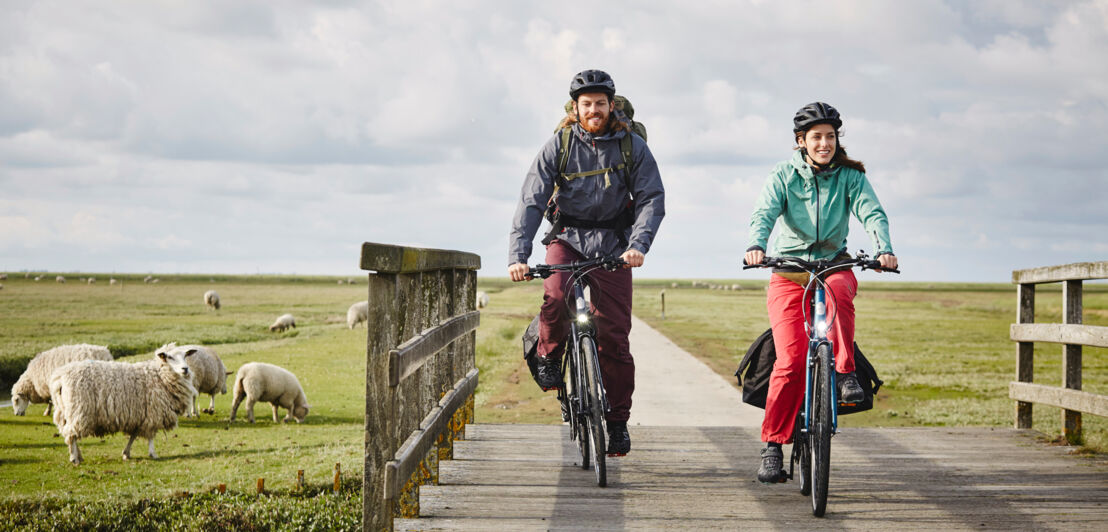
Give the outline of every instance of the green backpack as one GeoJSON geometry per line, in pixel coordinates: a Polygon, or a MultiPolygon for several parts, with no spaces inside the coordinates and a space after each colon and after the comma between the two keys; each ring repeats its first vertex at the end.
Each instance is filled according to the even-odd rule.
{"type": "MultiPolygon", "coordinates": [[[[603,174],[607,183],[609,171],[622,170],[631,166],[632,160],[632,136],[626,135],[620,139],[620,151],[624,162],[613,168],[605,168],[589,171],[568,174],[564,173],[568,163],[568,149],[572,133],[572,127],[560,127],[560,139],[558,157],[558,174],[555,179],[555,188],[543,216],[553,225],[541,242],[546,246],[567,226],[594,228],[621,228],[633,224],[633,202],[629,200],[627,208],[616,217],[608,220],[592,221],[575,219],[560,213],[557,208],[556,199],[561,184],[578,178],[603,174]]],[[[633,120],[634,108],[628,99],[620,95],[614,95],[613,100],[614,109],[622,111],[631,122],[631,131],[646,141],[647,139],[646,125],[633,120]]],[[[573,100],[568,100],[564,107],[567,115],[573,114],[573,100]]]]}

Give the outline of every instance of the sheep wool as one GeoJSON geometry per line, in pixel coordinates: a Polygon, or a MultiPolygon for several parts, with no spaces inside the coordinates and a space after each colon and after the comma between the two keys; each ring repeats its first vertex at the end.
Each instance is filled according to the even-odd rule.
{"type": "Polygon", "coordinates": [[[283,314],[277,318],[273,324],[268,329],[273,332],[282,332],[290,328],[296,328],[295,318],[290,314],[283,314]]]}
{"type": "Polygon", "coordinates": [[[349,307],[346,320],[347,320],[348,328],[352,329],[360,323],[367,322],[368,316],[368,301],[361,301],[353,304],[349,307]]]}
{"type": "Polygon", "coordinates": [[[55,370],[69,363],[84,360],[97,360],[110,361],[114,359],[106,346],[86,344],[70,344],[55,347],[37,354],[28,364],[26,369],[13,386],[11,391],[14,413],[18,416],[24,415],[30,403],[48,403],[45,415],[50,415],[53,409],[49,384],[50,375],[55,370]]]}
{"type": "Polygon", "coordinates": [[[243,399],[246,399],[246,414],[249,422],[254,423],[254,406],[256,402],[271,402],[273,422],[278,422],[278,406],[285,408],[288,412],[283,421],[295,419],[298,423],[303,422],[310,409],[304,391],[295,375],[284,368],[270,364],[258,362],[250,362],[240,367],[236,373],[233,392],[233,400],[230,421],[234,422],[238,408],[243,399]]]}
{"type": "Polygon", "coordinates": [[[68,364],[53,372],[50,381],[51,394],[56,400],[53,421],[69,448],[69,460],[78,466],[83,459],[76,442],[83,437],[101,437],[121,432],[131,436],[122,453],[124,461],[129,459],[131,446],[138,436],[148,439],[149,457],[157,459],[153,440],[159,430],[171,430],[176,428],[179,415],[185,412],[196,391],[192,384],[187,359],[195,352],[173,353],[159,352],[154,360],[134,364],[87,360],[68,364]]]}
{"type": "Polygon", "coordinates": [[[192,381],[197,393],[192,399],[187,417],[197,417],[197,399],[199,394],[210,394],[209,408],[203,410],[204,413],[214,414],[214,395],[227,393],[226,382],[227,373],[225,365],[217,354],[209,348],[198,345],[187,345],[178,347],[174,342],[159,348],[158,352],[171,352],[175,354],[194,351],[188,360],[192,381]]]}
{"type": "Polygon", "coordinates": [[[487,307],[489,303],[489,295],[485,292],[481,291],[476,293],[476,308],[481,309],[487,307]]]}
{"type": "Polygon", "coordinates": [[[219,310],[221,307],[219,294],[214,290],[209,290],[204,293],[203,299],[206,306],[215,310],[219,310]]]}

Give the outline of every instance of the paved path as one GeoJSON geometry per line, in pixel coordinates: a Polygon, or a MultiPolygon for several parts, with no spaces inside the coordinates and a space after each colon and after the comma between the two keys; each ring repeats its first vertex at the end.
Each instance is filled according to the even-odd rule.
{"type": "Polygon", "coordinates": [[[646,426],[711,426],[760,427],[764,411],[741,402],[741,393],[726,380],[697,359],[641,320],[633,316],[630,338],[631,348],[636,364],[636,390],[634,394],[630,424],[646,426]]]}

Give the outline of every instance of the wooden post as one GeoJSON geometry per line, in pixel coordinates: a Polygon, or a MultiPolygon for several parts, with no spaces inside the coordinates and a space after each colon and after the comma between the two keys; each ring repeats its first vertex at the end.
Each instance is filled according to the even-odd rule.
{"type": "Polygon", "coordinates": [[[367,367],[366,390],[366,417],[365,456],[363,488],[363,530],[392,530],[393,510],[389,501],[384,495],[385,464],[390,460],[396,448],[391,436],[395,423],[394,398],[389,385],[389,350],[397,345],[397,275],[384,273],[368,274],[367,367]]]}
{"type": "Polygon", "coordinates": [[[257,480],[256,487],[256,491],[258,495],[264,494],[264,478],[258,478],[257,480]]]}
{"type": "Polygon", "coordinates": [[[299,491],[303,490],[304,486],[304,470],[301,469],[297,471],[296,490],[299,491]]]}
{"type": "MultiPolygon", "coordinates": [[[[1016,381],[1029,383],[1033,382],[1033,376],[1034,342],[1017,342],[1016,381]]],[[[1021,283],[1018,288],[1017,324],[1034,323],[1035,295],[1035,285],[1029,283],[1025,284],[1021,283]]],[[[1032,427],[1033,402],[1018,402],[1016,404],[1016,414],[1015,427],[1021,429],[1028,429],[1032,427]]]]}
{"type": "Polygon", "coordinates": [[[661,319],[665,321],[665,296],[666,294],[665,289],[662,289],[660,293],[661,301],[661,319]]]}
{"type": "Polygon", "coordinates": [[[340,490],[341,486],[341,467],[340,463],[336,463],[334,469],[333,492],[337,494],[340,490]]]}
{"type": "MultiPolygon", "coordinates": [[[[1062,387],[1075,390],[1082,390],[1082,344],[1063,344],[1063,372],[1062,387]]],[[[1068,280],[1063,282],[1063,324],[1081,324],[1083,311],[1082,290],[1082,280],[1068,280]]],[[[1077,445],[1083,441],[1081,412],[1063,409],[1062,416],[1062,425],[1063,435],[1070,444],[1077,445]]]]}

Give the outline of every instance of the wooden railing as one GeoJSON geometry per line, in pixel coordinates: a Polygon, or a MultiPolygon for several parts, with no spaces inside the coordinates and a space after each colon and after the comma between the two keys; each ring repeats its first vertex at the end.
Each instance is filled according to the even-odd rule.
{"type": "Polygon", "coordinates": [[[464,436],[464,426],[473,418],[473,396],[478,380],[475,358],[476,329],[479,323],[479,312],[475,310],[476,270],[480,268],[480,257],[471,253],[366,243],[362,247],[361,268],[368,271],[368,335],[366,375],[365,468],[363,483],[363,530],[391,530],[394,517],[416,517],[419,512],[419,485],[438,482],[438,460],[452,458],[453,440],[464,436]]]}
{"type": "Polygon", "coordinates": [[[1108,417],[1108,396],[1082,392],[1082,345],[1108,347],[1108,327],[1083,325],[1082,281],[1108,278],[1108,262],[1071,264],[1013,271],[1013,283],[1018,285],[1017,323],[1011,325],[1010,338],[1017,342],[1016,381],[1010,383],[1009,396],[1016,401],[1016,428],[1031,428],[1033,402],[1063,408],[1063,435],[1070,443],[1078,443],[1082,438],[1081,415],[1087,413],[1108,417]],[[1063,343],[1063,375],[1061,387],[1055,387],[1033,384],[1034,342],[1063,343]],[[1063,324],[1034,324],[1035,284],[1061,282],[1063,299],[1063,324]]]}

